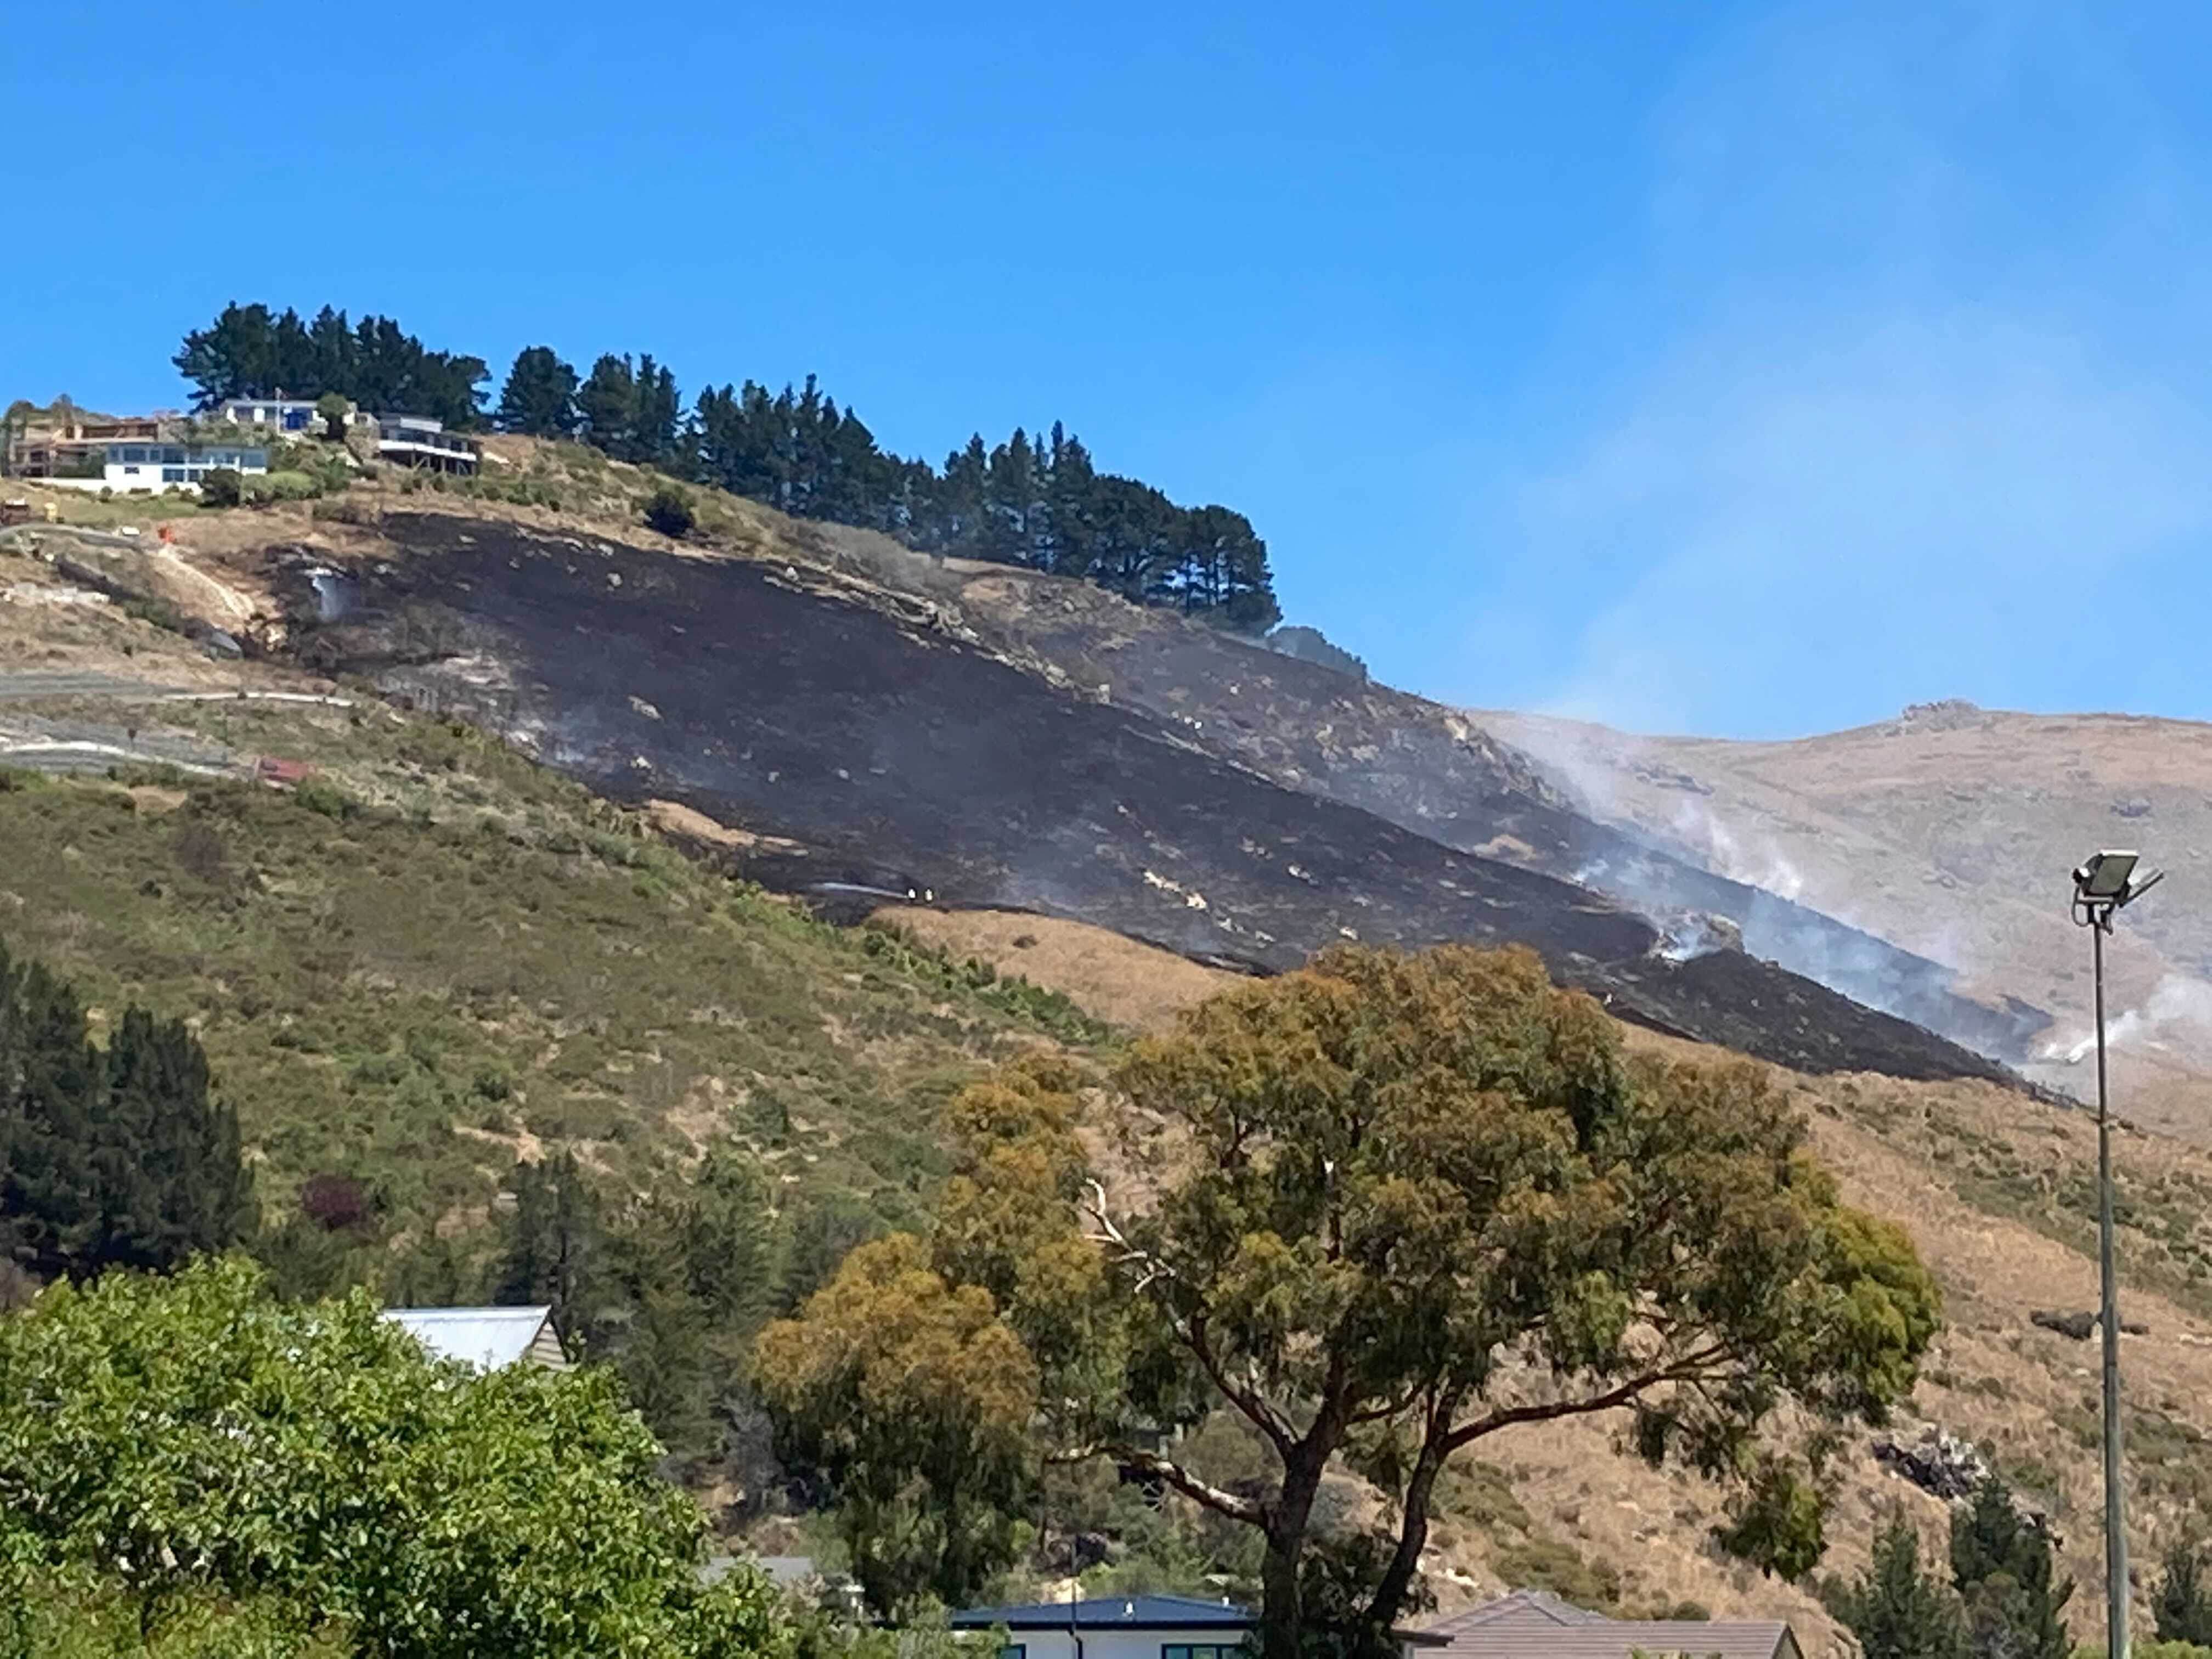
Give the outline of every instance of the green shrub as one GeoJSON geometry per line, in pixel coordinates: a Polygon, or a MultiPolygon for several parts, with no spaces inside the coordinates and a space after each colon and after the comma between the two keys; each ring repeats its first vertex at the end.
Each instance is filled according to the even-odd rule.
{"type": "Polygon", "coordinates": [[[252,480],[246,487],[246,498],[257,504],[313,500],[320,497],[325,492],[323,483],[307,472],[287,470],[270,472],[252,480]]]}
{"type": "Polygon", "coordinates": [[[338,787],[323,779],[312,777],[301,781],[295,792],[295,798],[301,805],[310,811],[334,820],[342,820],[352,817],[357,810],[356,804],[338,787]]]}
{"type": "Polygon", "coordinates": [[[219,508],[236,507],[244,501],[243,478],[236,470],[229,468],[214,468],[205,472],[200,482],[200,501],[203,506],[219,508]]]}
{"type": "Polygon", "coordinates": [[[643,504],[643,518],[649,528],[672,538],[680,539],[688,535],[696,526],[696,514],[688,494],[675,484],[663,483],[643,504]]]}

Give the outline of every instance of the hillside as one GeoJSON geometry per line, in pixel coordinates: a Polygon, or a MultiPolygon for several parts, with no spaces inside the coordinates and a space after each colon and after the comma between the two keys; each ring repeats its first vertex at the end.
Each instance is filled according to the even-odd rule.
{"type": "MultiPolygon", "coordinates": [[[[1745,982],[1651,971],[1652,924],[1530,866],[1462,854],[1349,803],[1288,789],[1264,767],[1121,707],[989,621],[1009,588],[958,601],[881,574],[877,548],[812,539],[768,513],[721,505],[706,556],[577,512],[572,479],[562,510],[462,500],[344,501],[358,522],[296,510],[183,519],[175,568],[141,544],[76,543],[88,572],[143,585],[163,605],[58,602],[76,581],[13,539],[0,547],[0,762],[62,770],[0,792],[7,937],[55,960],[110,1009],[125,995],[193,1014],[249,1128],[272,1208],[307,1174],[355,1173],[386,1188],[397,1232],[483,1219],[515,1158],[569,1146],[615,1186],[648,1182],[729,1133],[771,1161],[792,1205],[877,1225],[921,1214],[941,1165],[930,1113],[974,1064],[1029,1042],[1093,1043],[1106,1034],[1052,988],[1120,1024],[1152,1024],[1255,957],[1233,931],[1282,915],[1323,936],[1285,884],[1239,872],[1288,865],[1224,841],[1250,824],[1297,836],[1364,938],[1378,915],[1496,938],[1539,922],[1563,965],[1626,999],[1665,995],[1674,1026],[1750,1031],[1770,1053],[1796,1058],[1775,991],[1787,988],[1816,1039],[1863,1042],[1863,1062],[1790,1083],[1853,1199],[1905,1221],[1944,1284],[1951,1325],[1912,1404],[1918,1417],[1983,1442],[2055,1519],[2087,1617],[2096,1579],[2094,1351],[2029,1323],[2030,1312],[2090,1305],[2084,1120],[1985,1080],[1883,1078],[1956,1052],[1729,950],[1698,957],[1745,982]],[[1039,776],[1184,805],[1125,848],[1116,824],[1059,836],[1039,776]],[[836,927],[719,871],[733,865],[842,915],[867,908],[949,947],[943,957],[836,927]],[[1018,887],[1027,845],[1073,848],[1107,875],[1073,896],[1018,887]],[[193,608],[234,617],[259,658],[216,661],[175,627],[193,608]],[[243,781],[258,757],[306,761],[314,775],[289,794],[243,781]],[[690,679],[666,666],[709,652],[720,668],[690,679]],[[952,965],[974,955],[1046,989],[952,965]]],[[[1640,1607],[1692,1598],[1719,1612],[1785,1607],[1807,1632],[1829,1630],[1810,1598],[1723,1565],[1705,1544],[1711,1497],[1619,1456],[1601,1426],[1498,1442],[1493,1466],[1466,1469],[1430,1565],[1447,1601],[1532,1580],[1640,1607]]],[[[2148,1495],[2132,1518],[2145,1559],[2197,1489],[2212,1367],[2212,1158],[2148,1136],[2122,1145],[2130,1296],[2131,1407],[2148,1495]]],[[[1931,1528],[1942,1511],[1857,1448],[1846,1460],[1831,1567],[1855,1567],[1878,1507],[1901,1497],[1931,1528]]],[[[1510,780],[1496,808],[1578,834],[1563,794],[1474,726],[1460,750],[1510,780]]],[[[1288,717],[1254,723],[1250,745],[1338,741],[1288,717]]],[[[1144,617],[1158,648],[1186,643],[1173,619],[1144,617]]],[[[1247,660],[1248,647],[1200,642],[1209,663],[1247,660]]],[[[1006,581],[948,567],[947,582],[1006,581]]]]}
{"type": "Polygon", "coordinates": [[[1679,855],[1769,886],[1956,967],[1984,997],[2016,996],[2051,1011],[2055,1023],[2023,1056],[2035,1077],[2076,1093],[2094,1087],[2081,1054],[2091,1022],[2087,941],[2069,924],[2067,872],[2090,849],[2136,846],[2174,879],[2127,916],[2108,957],[2118,1091],[2128,1114],[2196,1137],[2212,1133],[2212,923],[2190,896],[2212,845],[2212,729],[2186,722],[2113,715],[2032,716],[1950,703],[1913,708],[1894,721],[1782,744],[1635,736],[1581,724],[1506,714],[1472,716],[1527,753],[1583,810],[1668,845],[1679,855]]]}
{"type": "MultiPolygon", "coordinates": [[[[935,1106],[969,1067],[1027,1042],[1093,1039],[1101,1029],[1058,999],[976,976],[878,933],[842,932],[682,854],[647,823],[475,732],[263,664],[216,665],[174,634],[114,606],[0,605],[0,839],[11,851],[0,880],[0,937],[70,975],[111,1016],[127,998],[192,1017],[262,1164],[264,1206],[281,1217],[300,1181],[329,1172],[374,1184],[396,1233],[480,1218],[518,1156],[569,1146],[616,1181],[641,1185],[725,1135],[750,1143],[782,1170],[793,1205],[854,1207],[881,1224],[907,1219],[942,1164],[929,1129],[935,1106]],[[290,793],[247,781],[259,757],[304,763],[313,775],[290,793]]],[[[0,553],[0,582],[52,583],[27,558],[0,553]]]]}
{"type": "MultiPolygon", "coordinates": [[[[938,562],[860,532],[824,534],[745,502],[703,497],[702,536],[678,545],[598,516],[625,474],[602,460],[510,441],[507,473],[428,509],[389,489],[355,492],[304,521],[277,512],[199,516],[179,528],[182,561],[254,613],[244,632],[255,648],[327,674],[353,675],[416,707],[459,714],[611,795],[676,799],[755,838],[733,862],[749,878],[849,914],[912,894],[955,906],[1012,906],[1093,922],[1224,966],[1279,969],[1326,943],[1521,939],[1543,951],[1555,972],[1655,1029],[1726,1043],[1796,1066],[1935,1077],[2002,1074],[1988,1059],[1746,951],[1684,949],[1672,925],[1538,867],[1544,860],[1470,853],[1326,792],[1295,787],[1199,740],[1188,727],[1079,682],[1033,649],[991,638],[966,605],[937,591],[938,562]]],[[[1103,605],[1107,622],[1154,618],[1194,649],[1337,684],[1341,677],[1061,579],[1034,577],[1051,591],[1103,605]]],[[[87,574],[128,592],[155,575],[147,554],[48,534],[87,574]]],[[[1962,1002],[1986,1048],[2003,1053],[2008,1014],[1962,1002]]],[[[1496,840],[1528,817],[1510,800],[1495,812],[1496,840]]],[[[1497,746],[1469,733],[1461,744],[1478,760],[1497,746]]]]}

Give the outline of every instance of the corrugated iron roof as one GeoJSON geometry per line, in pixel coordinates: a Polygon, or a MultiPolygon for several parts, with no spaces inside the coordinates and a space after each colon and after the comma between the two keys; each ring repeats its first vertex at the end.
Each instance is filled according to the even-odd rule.
{"type": "Polygon", "coordinates": [[[423,1308],[386,1310],[386,1317],[404,1328],[436,1357],[459,1359],[481,1370],[497,1370],[529,1358],[550,1369],[566,1369],[568,1362],[551,1324],[550,1306],[529,1307],[423,1308]]]}

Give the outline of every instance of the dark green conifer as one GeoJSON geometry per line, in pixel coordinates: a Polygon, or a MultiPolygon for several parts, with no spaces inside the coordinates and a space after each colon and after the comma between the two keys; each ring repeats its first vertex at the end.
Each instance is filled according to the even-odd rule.
{"type": "Polygon", "coordinates": [[[2056,1579],[2051,1544],[2044,1531],[2019,1512],[2007,1483],[1994,1474],[1981,1484],[1971,1502],[1954,1513],[1951,1532],[1953,1581],[1966,1607],[1969,1648],[1972,1659],[2067,1659],[2071,1650],[2063,1611],[2073,1591],[2072,1581],[2056,1579]]]}

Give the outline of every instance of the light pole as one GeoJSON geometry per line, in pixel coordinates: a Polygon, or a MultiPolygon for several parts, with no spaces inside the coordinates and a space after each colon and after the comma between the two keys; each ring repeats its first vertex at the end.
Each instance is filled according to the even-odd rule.
{"type": "Polygon", "coordinates": [[[2128,1659],[2129,1572],[2124,1524],[2123,1434],[2120,1408],[2118,1313],[2114,1234],[2114,1205],[2104,997],[2104,937],[2112,931],[2117,912],[2161,879],[2161,872],[2136,876],[2140,854],[2128,849],[2099,851],[2074,872],[2073,919],[2092,933],[2096,1051],[2100,1212],[2099,1216],[2108,1659],[2128,1659]]]}

